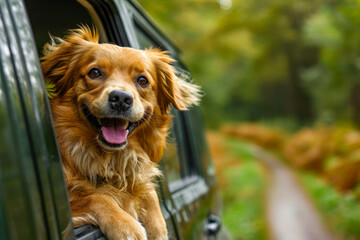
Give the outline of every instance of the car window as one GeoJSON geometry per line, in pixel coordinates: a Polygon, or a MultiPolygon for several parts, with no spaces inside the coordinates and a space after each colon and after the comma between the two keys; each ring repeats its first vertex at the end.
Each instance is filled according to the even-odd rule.
{"type": "Polygon", "coordinates": [[[181,170],[180,165],[178,159],[178,154],[176,141],[175,137],[174,130],[176,127],[174,126],[171,130],[169,136],[167,140],[167,147],[165,151],[162,159],[164,168],[164,171],[167,176],[167,181],[172,182],[181,179],[181,170]]]}
{"type": "Polygon", "coordinates": [[[140,48],[145,49],[151,48],[154,47],[161,47],[156,43],[148,36],[145,31],[137,24],[136,23],[135,32],[140,48]]]}
{"type": "Polygon", "coordinates": [[[66,34],[69,29],[74,29],[78,28],[81,24],[86,24],[90,26],[94,25],[91,17],[86,9],[76,1],[64,0],[56,4],[56,8],[54,8],[54,1],[38,0],[25,0],[26,8],[27,8],[30,21],[40,56],[42,55],[42,49],[45,43],[49,41],[50,35],[58,37],[62,37],[66,34]]]}
{"type": "MultiPolygon", "coordinates": [[[[92,1],[78,0],[80,1],[66,0],[62,1],[59,8],[53,9],[54,3],[44,0],[25,0],[28,9],[36,40],[37,46],[40,52],[44,44],[49,41],[49,32],[55,36],[62,37],[68,29],[72,29],[76,28],[81,24],[86,24],[90,26],[94,23],[99,30],[101,41],[106,42],[110,41],[121,46],[128,46],[140,48],[160,48],[168,51],[175,58],[177,54],[177,50],[171,47],[172,46],[164,41],[159,40],[157,33],[152,32],[151,27],[144,25],[148,21],[145,19],[142,20],[132,16],[132,27],[129,28],[127,12],[122,8],[117,9],[118,13],[111,15],[111,11],[115,11],[115,7],[107,4],[118,4],[117,7],[124,5],[128,1],[92,1]],[[120,19],[116,16],[121,12],[127,16],[120,19]],[[77,2],[83,3],[87,3],[86,9],[77,2]],[[130,28],[133,32],[125,34],[130,28]]],[[[171,227],[176,225],[168,214],[174,214],[174,209],[170,209],[170,202],[174,200],[176,209],[176,221],[181,224],[181,222],[187,222],[187,226],[192,225],[190,220],[199,210],[200,196],[204,196],[207,191],[207,187],[204,181],[197,176],[201,173],[199,163],[201,153],[197,150],[198,138],[198,133],[199,129],[196,123],[196,118],[193,118],[193,112],[183,112],[172,109],[171,113],[174,121],[169,135],[167,148],[164,153],[163,159],[160,163],[163,171],[169,183],[169,190],[173,193],[171,199],[160,194],[164,204],[161,206],[166,220],[168,224],[169,236],[174,236],[177,230],[171,227]],[[183,188],[188,186],[188,190],[183,188]]],[[[179,62],[174,65],[181,73],[183,68],[179,62]]],[[[165,188],[159,187],[160,191],[165,191],[165,188]]],[[[1,218],[0,220],[0,231],[1,229],[1,218]]],[[[132,9],[127,9],[131,13],[132,9]]]]}

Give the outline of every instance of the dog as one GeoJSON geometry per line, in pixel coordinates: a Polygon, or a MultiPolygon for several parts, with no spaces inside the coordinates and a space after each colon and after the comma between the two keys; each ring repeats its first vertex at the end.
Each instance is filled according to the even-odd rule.
{"type": "Polygon", "coordinates": [[[63,39],[51,37],[51,41],[44,46],[44,55],[41,59],[42,71],[48,86],[52,86],[53,96],[50,100],[50,104],[68,190],[73,223],[75,227],[90,224],[98,226],[109,239],[131,239],[135,240],[154,239],[168,239],[166,224],[161,211],[154,181],[155,176],[162,175],[156,166],[163,154],[171,117],[168,113],[171,105],[177,110],[187,110],[189,106],[198,104],[200,93],[199,87],[178,77],[175,69],[172,65],[174,61],[166,52],[157,49],[139,50],[106,43],[99,43],[99,36],[96,30],[85,25],[78,29],[72,30],[63,39]]]}

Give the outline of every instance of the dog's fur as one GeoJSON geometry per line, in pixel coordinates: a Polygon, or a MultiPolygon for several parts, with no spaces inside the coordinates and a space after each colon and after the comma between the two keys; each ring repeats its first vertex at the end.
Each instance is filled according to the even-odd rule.
{"type": "Polygon", "coordinates": [[[170,103],[178,110],[186,110],[190,105],[199,103],[199,87],[176,76],[174,69],[171,65],[173,61],[166,53],[153,49],[143,51],[109,44],[98,44],[99,37],[96,31],[86,27],[71,31],[64,39],[51,38],[51,42],[45,45],[42,61],[42,70],[48,85],[53,87],[54,95],[50,100],[55,128],[63,163],[63,167],[67,183],[74,225],[79,226],[90,223],[96,225],[111,239],[167,239],[166,224],[161,212],[153,181],[155,176],[160,174],[156,166],[163,155],[170,118],[168,114],[170,103]],[[126,91],[133,96],[132,112],[122,123],[141,121],[139,126],[127,137],[127,142],[119,146],[109,146],[99,139],[99,132],[85,115],[89,113],[96,119],[107,118],[121,118],[108,109],[109,93],[115,90],[126,91]],[[136,83],[140,75],[146,77],[149,83],[145,88],[136,83]],[[98,77],[89,73],[94,68],[101,70],[102,76],[98,77]],[[83,109],[86,105],[88,112],[83,109]]]}

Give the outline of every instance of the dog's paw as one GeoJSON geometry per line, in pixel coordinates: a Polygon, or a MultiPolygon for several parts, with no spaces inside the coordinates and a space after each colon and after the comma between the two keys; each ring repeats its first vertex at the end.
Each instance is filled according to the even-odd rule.
{"type": "Polygon", "coordinates": [[[148,239],[145,228],[139,223],[137,222],[133,222],[131,223],[122,223],[118,226],[108,230],[105,234],[106,234],[109,239],[110,240],[148,240],[148,239]]]}

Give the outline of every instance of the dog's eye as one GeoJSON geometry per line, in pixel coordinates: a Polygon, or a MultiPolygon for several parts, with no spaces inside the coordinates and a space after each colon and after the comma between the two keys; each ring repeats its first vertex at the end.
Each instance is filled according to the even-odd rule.
{"type": "Polygon", "coordinates": [[[145,87],[149,85],[149,83],[146,77],[142,76],[140,76],[136,81],[138,85],[139,85],[144,88],[145,87]]]}
{"type": "Polygon", "coordinates": [[[96,79],[103,76],[101,71],[100,70],[96,68],[93,68],[89,71],[88,76],[92,79],[96,79]]]}

